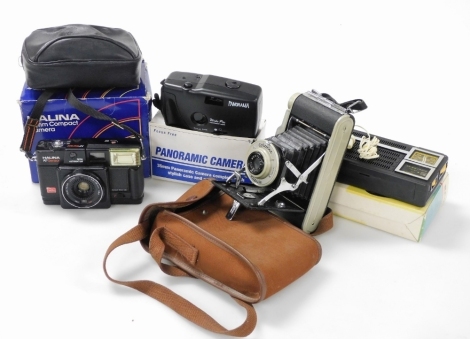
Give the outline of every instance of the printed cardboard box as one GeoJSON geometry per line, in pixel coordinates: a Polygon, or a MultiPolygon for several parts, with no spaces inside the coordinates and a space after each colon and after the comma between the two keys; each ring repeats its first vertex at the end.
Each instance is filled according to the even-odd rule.
{"type": "Polygon", "coordinates": [[[446,198],[449,184],[449,173],[446,173],[424,207],[419,207],[396,200],[371,194],[364,190],[356,187],[336,182],[330,199],[329,206],[335,215],[408,239],[416,242],[420,241],[424,233],[431,223],[440,207],[446,198]]]}
{"type": "MultiPolygon", "coordinates": [[[[219,180],[226,180],[233,172],[242,168],[250,145],[258,138],[264,138],[265,121],[263,122],[256,138],[247,138],[219,135],[166,126],[162,115],[158,110],[150,124],[150,137],[152,178],[192,184],[209,177],[219,180]]],[[[247,176],[242,176],[242,183],[251,183],[247,176]]]]}
{"type": "MultiPolygon", "coordinates": [[[[149,131],[149,125],[152,115],[152,92],[146,63],[142,62],[140,86],[133,88],[85,89],[74,89],[73,94],[84,103],[107,115],[111,116],[143,135],[143,142],[147,159],[143,161],[144,171],[144,177],[151,177],[149,131]]],[[[40,140],[49,139],[96,138],[125,138],[129,136],[129,132],[116,127],[106,121],[93,118],[79,111],[71,106],[66,99],[67,90],[60,90],[48,101],[40,120],[32,146],[33,151],[40,140]]],[[[38,98],[42,91],[30,88],[25,83],[18,102],[20,107],[22,122],[24,126],[38,98]]],[[[38,182],[36,161],[29,161],[31,180],[36,183],[38,182]]],[[[21,139],[17,142],[21,143],[21,139]]]]}

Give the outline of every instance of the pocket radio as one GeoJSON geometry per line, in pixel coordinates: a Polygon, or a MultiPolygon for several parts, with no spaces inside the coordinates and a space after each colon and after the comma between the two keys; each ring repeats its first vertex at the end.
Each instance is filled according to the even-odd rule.
{"type": "Polygon", "coordinates": [[[371,159],[361,159],[358,151],[362,137],[368,137],[367,133],[354,130],[352,134],[355,140],[353,147],[346,151],[337,179],[338,182],[362,188],[372,194],[392,198],[420,207],[424,206],[446,172],[448,165],[448,157],[444,154],[377,136],[379,141],[377,145],[377,158],[371,159]]]}

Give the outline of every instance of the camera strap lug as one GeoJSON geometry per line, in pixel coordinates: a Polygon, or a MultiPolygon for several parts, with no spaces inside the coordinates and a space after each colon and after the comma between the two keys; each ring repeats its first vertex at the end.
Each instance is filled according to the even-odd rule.
{"type": "Polygon", "coordinates": [[[278,194],[285,191],[293,191],[297,189],[302,183],[307,183],[307,178],[310,173],[320,164],[325,154],[324,152],[305,172],[301,174],[291,162],[286,161],[286,166],[298,179],[295,184],[290,183],[282,176],[279,186],[273,191],[258,202],[258,205],[261,206],[265,204],[269,199],[278,194]]]}
{"type": "Polygon", "coordinates": [[[142,152],[141,155],[141,160],[146,160],[147,158],[146,153],[145,155],[145,150],[144,145],[143,138],[140,134],[138,135],[137,136],[137,137],[139,140],[141,147],[142,152]]]}
{"type": "Polygon", "coordinates": [[[366,103],[361,99],[355,99],[340,104],[340,106],[344,107],[346,110],[346,112],[350,114],[358,112],[366,109],[367,107],[366,103]]]}

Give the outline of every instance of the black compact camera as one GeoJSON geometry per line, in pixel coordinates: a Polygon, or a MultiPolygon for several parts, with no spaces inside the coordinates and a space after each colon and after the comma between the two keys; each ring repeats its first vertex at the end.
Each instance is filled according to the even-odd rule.
{"type": "Polygon", "coordinates": [[[154,104],[162,113],[166,125],[181,128],[222,135],[252,138],[256,137],[260,126],[262,111],[262,90],[260,86],[239,81],[211,75],[203,75],[195,73],[181,72],[173,72],[161,82],[161,95],[155,94],[154,104]]]}
{"type": "Polygon", "coordinates": [[[339,104],[330,95],[311,90],[302,94],[296,93],[290,98],[283,122],[274,136],[261,140],[255,140],[248,150],[245,162],[245,168],[236,172],[225,182],[216,182],[215,185],[235,199],[233,205],[227,215],[227,219],[232,219],[240,206],[250,209],[266,210],[281,216],[308,233],[314,232],[326,210],[340,166],[354,127],[355,121],[351,113],[366,109],[366,104],[360,99],[339,104]],[[246,174],[254,185],[240,184],[242,174],[246,174]]]}
{"type": "Polygon", "coordinates": [[[64,208],[108,208],[113,204],[138,204],[142,202],[144,194],[144,182],[143,167],[141,163],[142,151],[140,142],[135,139],[65,139],[63,140],[43,140],[38,142],[36,149],[36,156],[40,188],[44,204],[50,205],[59,204],[64,208]]]}

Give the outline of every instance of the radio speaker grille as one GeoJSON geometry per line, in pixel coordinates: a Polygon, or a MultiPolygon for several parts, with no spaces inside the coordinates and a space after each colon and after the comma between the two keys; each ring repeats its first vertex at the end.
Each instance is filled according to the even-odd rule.
{"type": "MultiPolygon", "coordinates": [[[[359,158],[358,147],[359,149],[359,142],[357,139],[354,146],[346,152],[344,158],[351,161],[364,161],[371,165],[385,169],[394,169],[399,162],[404,159],[404,154],[399,152],[387,149],[379,146],[377,152],[379,157],[375,159],[365,160],[359,158]]],[[[400,149],[406,150],[406,146],[387,141],[383,142],[381,139],[381,144],[400,149]]],[[[352,134],[359,138],[367,134],[354,131],[352,134]]]]}

